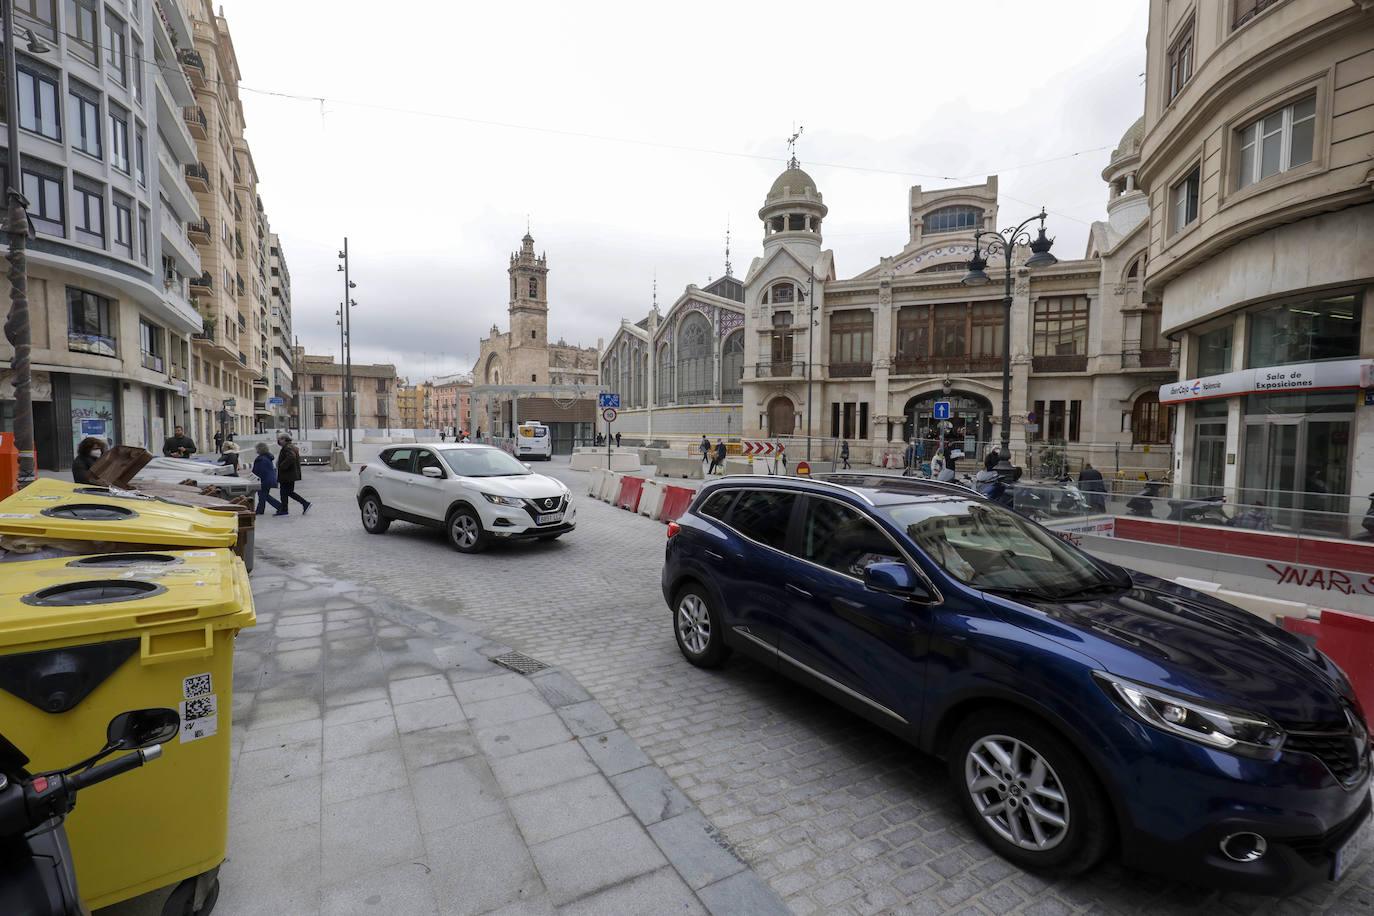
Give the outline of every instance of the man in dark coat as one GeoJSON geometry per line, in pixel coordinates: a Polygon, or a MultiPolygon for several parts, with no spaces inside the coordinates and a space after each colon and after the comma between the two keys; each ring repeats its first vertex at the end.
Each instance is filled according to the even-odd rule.
{"type": "Polygon", "coordinates": [[[997,447],[993,447],[986,453],[984,461],[985,469],[989,471],[995,471],[1001,459],[1000,453],[997,447]]]}
{"type": "Polygon", "coordinates": [[[727,450],[723,439],[718,439],[716,443],[711,461],[709,473],[715,473],[716,469],[722,467],[727,455],[727,450]]]}
{"type": "Polygon", "coordinates": [[[256,515],[264,515],[266,505],[272,505],[277,512],[283,510],[284,506],[271,495],[271,489],[277,485],[277,473],[275,469],[269,447],[264,441],[256,444],[256,455],[253,462],[252,471],[260,480],[260,487],[258,494],[256,515]]]}
{"type": "Polygon", "coordinates": [[[178,425],[174,427],[174,435],[166,439],[162,450],[164,456],[180,458],[191,458],[198,450],[197,444],[191,438],[186,436],[182,426],[178,425]]]}
{"type": "Polygon", "coordinates": [[[840,458],[844,469],[850,469],[849,456],[850,458],[850,450],[848,440],[842,440],[840,452],[840,458]]]}
{"type": "Polygon", "coordinates": [[[301,478],[299,453],[289,435],[283,433],[278,436],[279,450],[277,462],[277,473],[280,495],[281,509],[275,513],[276,517],[289,515],[289,500],[293,499],[302,505],[302,515],[309,511],[311,503],[295,493],[295,485],[301,478]]]}
{"type": "Polygon", "coordinates": [[[1096,511],[1104,511],[1106,507],[1106,490],[1103,475],[1089,463],[1085,463],[1078,479],[1079,490],[1085,494],[1089,502],[1096,511]]]}

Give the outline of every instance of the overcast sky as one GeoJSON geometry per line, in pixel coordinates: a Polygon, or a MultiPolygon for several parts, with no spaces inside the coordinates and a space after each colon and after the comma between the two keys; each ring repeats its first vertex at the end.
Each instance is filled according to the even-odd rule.
{"type": "Polygon", "coordinates": [[[872,3],[647,3],[416,0],[399,6],[343,0],[223,0],[242,71],[242,97],[262,198],[291,270],[295,332],[310,353],[339,354],[334,312],[343,295],[336,253],[348,235],[354,291],[354,360],[393,362],[412,379],[470,367],[493,323],[507,329],[508,258],[528,226],[550,264],[550,337],[590,346],[648,311],[656,274],[660,304],[671,305],[686,285],[722,275],[727,220],[736,277],[762,249],[758,207],[787,158],[786,139],[796,125],[805,126],[797,154],[829,205],[823,244],[834,250],[840,277],[854,276],[905,245],[908,190],[977,183],[1000,173],[1000,228],[1048,206],[1059,257],[1083,257],[1090,221],[1103,218],[1107,190],[1099,175],[1119,137],[1142,112],[1146,0],[1075,0],[872,3]]]}

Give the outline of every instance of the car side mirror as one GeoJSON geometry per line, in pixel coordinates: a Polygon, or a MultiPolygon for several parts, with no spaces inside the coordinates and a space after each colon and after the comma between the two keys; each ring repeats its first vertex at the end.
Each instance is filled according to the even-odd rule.
{"type": "Polygon", "coordinates": [[[531,464],[526,462],[522,462],[523,467],[527,470],[532,470],[532,466],[531,464]]]}
{"type": "Polygon", "coordinates": [[[867,588],[877,592],[905,597],[915,600],[930,600],[933,596],[932,592],[907,564],[896,562],[879,562],[868,565],[864,570],[864,583],[867,588]]]}
{"type": "Polygon", "coordinates": [[[443,474],[442,470],[436,466],[430,465],[421,469],[421,475],[431,478],[442,478],[443,474]]]}
{"type": "Polygon", "coordinates": [[[119,713],[107,725],[107,747],[113,751],[139,750],[167,742],[179,733],[181,722],[180,717],[176,710],[168,708],[148,708],[119,713]]]}

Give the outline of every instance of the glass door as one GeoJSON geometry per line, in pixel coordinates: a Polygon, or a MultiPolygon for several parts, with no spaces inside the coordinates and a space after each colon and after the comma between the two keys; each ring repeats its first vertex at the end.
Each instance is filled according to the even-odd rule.
{"type": "Polygon", "coordinates": [[[1304,528],[1329,532],[1340,532],[1344,530],[1349,488],[1350,421],[1346,420],[1313,419],[1304,421],[1306,440],[1302,452],[1303,459],[1301,485],[1303,492],[1304,528]]]}
{"type": "Polygon", "coordinates": [[[1245,434],[1244,464],[1242,470],[1242,501],[1247,504],[1259,503],[1268,510],[1274,525],[1284,527],[1297,527],[1293,515],[1295,490],[1298,477],[1298,446],[1301,420],[1270,420],[1266,422],[1247,424],[1245,434]]]}

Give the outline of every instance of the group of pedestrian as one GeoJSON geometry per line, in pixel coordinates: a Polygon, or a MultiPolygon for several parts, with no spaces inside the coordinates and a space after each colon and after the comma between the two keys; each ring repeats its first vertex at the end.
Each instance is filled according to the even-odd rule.
{"type": "Polygon", "coordinates": [[[707,465],[706,475],[708,476],[716,473],[719,468],[723,474],[723,465],[727,455],[727,449],[723,439],[718,439],[713,447],[708,437],[703,434],[699,447],[703,463],[707,465]]]}
{"type": "MultiPolygon", "coordinates": [[[[277,437],[279,448],[275,463],[267,442],[258,442],[251,470],[260,481],[256,513],[263,516],[268,505],[276,509],[274,516],[287,516],[291,500],[299,504],[304,515],[313,504],[295,492],[296,483],[302,479],[300,455],[289,434],[280,433],[277,437]],[[279,499],[271,495],[274,488],[279,490],[279,499]]],[[[95,437],[89,437],[80,444],[77,457],[73,464],[73,477],[77,483],[89,483],[89,467],[102,453],[105,442],[95,437]]],[[[162,451],[167,457],[190,458],[198,451],[195,441],[185,435],[183,427],[179,425],[174,428],[174,435],[165,439],[162,451]]],[[[237,476],[240,460],[239,449],[232,435],[217,431],[214,437],[220,464],[231,467],[230,476],[237,476]]]]}

